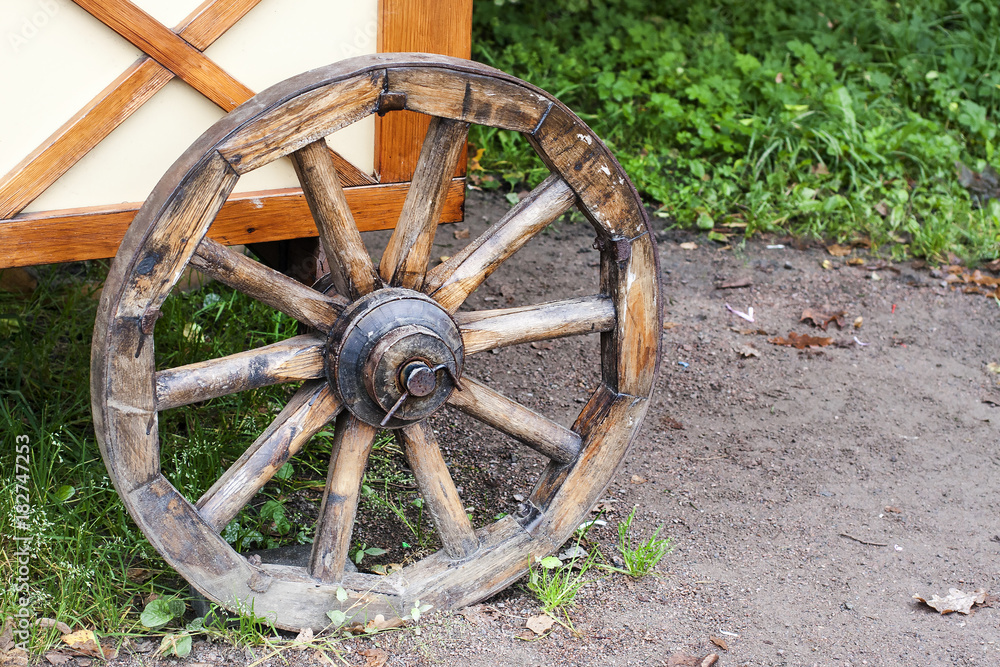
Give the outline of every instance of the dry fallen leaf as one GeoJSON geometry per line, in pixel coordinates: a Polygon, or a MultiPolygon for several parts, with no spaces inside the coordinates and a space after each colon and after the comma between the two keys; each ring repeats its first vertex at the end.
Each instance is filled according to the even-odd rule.
{"type": "Polygon", "coordinates": [[[382,614],[378,614],[374,618],[367,621],[367,623],[358,623],[342,628],[347,632],[354,634],[371,634],[383,630],[394,628],[402,627],[405,623],[404,619],[394,617],[387,620],[382,614]]]}
{"type": "Polygon", "coordinates": [[[856,329],[860,329],[863,325],[863,317],[861,316],[857,316],[853,322],[853,327],[856,329]]]}
{"type": "Polygon", "coordinates": [[[151,570],[143,568],[128,568],[126,572],[126,578],[131,582],[139,584],[143,583],[152,577],[153,574],[151,570]]]}
{"type": "Polygon", "coordinates": [[[819,327],[825,331],[830,323],[833,322],[837,324],[838,328],[843,328],[846,311],[842,310],[828,312],[820,310],[806,309],[801,313],[800,322],[810,321],[815,326],[819,327]]]}
{"type": "MultiPolygon", "coordinates": [[[[45,657],[48,662],[53,665],[60,665],[70,663],[72,664],[74,659],[74,654],[72,653],[61,651],[50,651],[45,654],[45,657]]],[[[0,664],[4,664],[1,660],[0,664]]]]}
{"type": "Polygon", "coordinates": [[[717,284],[715,289],[732,289],[750,287],[753,281],[749,278],[737,278],[717,284]]]}
{"type": "Polygon", "coordinates": [[[537,635],[543,635],[551,629],[556,620],[547,614],[540,614],[537,616],[533,616],[524,622],[524,626],[533,632],[537,635]]]}
{"type": "Polygon", "coordinates": [[[830,255],[837,257],[843,257],[847,256],[851,254],[852,250],[850,246],[844,246],[837,244],[833,244],[826,247],[826,248],[830,255]]]}
{"type": "Polygon", "coordinates": [[[700,659],[694,656],[682,652],[672,655],[666,662],[666,667],[712,667],[718,660],[718,655],[714,653],[706,655],[705,657],[700,659]]]}
{"type": "Polygon", "coordinates": [[[389,656],[385,650],[377,648],[358,650],[359,655],[364,656],[366,659],[364,667],[383,667],[387,661],[389,656]]]}
{"type": "Polygon", "coordinates": [[[540,614],[542,615],[533,616],[527,619],[525,627],[529,629],[537,635],[541,635],[549,631],[554,623],[554,619],[546,614],[540,614]]]}
{"type": "Polygon", "coordinates": [[[106,660],[112,659],[117,656],[117,651],[112,648],[102,647],[98,641],[93,631],[85,629],[75,632],[63,635],[62,640],[72,649],[80,654],[100,658],[106,660]]]}
{"type": "Polygon", "coordinates": [[[636,474],[632,474],[630,480],[630,482],[637,485],[642,484],[648,481],[646,478],[636,474]]]}
{"type": "Polygon", "coordinates": [[[665,321],[663,324],[663,329],[665,330],[669,330],[679,326],[679,324],[675,322],[665,321]]]}
{"type": "Polygon", "coordinates": [[[483,611],[483,605],[475,605],[461,609],[458,613],[464,617],[469,622],[474,625],[489,624],[492,618],[483,611]]]}
{"type": "Polygon", "coordinates": [[[832,344],[833,338],[827,337],[818,337],[799,334],[795,332],[790,332],[787,338],[777,337],[768,339],[767,341],[777,345],[790,346],[800,350],[810,347],[822,347],[832,344]]]}
{"type": "Polygon", "coordinates": [[[661,425],[667,428],[679,430],[683,430],[684,428],[683,424],[677,420],[672,418],[668,416],[663,416],[660,421],[661,425]]]}
{"type": "Polygon", "coordinates": [[[28,656],[27,652],[16,646],[13,636],[13,619],[7,619],[4,624],[2,632],[0,632],[0,667],[28,667],[28,656]]]}
{"type": "Polygon", "coordinates": [[[724,650],[728,650],[728,645],[725,639],[718,637],[714,636],[710,636],[710,641],[719,647],[724,650]]]}
{"type": "Polygon", "coordinates": [[[693,242],[685,242],[680,244],[680,248],[687,250],[696,250],[699,246],[693,242]]]}
{"type": "Polygon", "coordinates": [[[949,588],[949,595],[942,598],[935,595],[928,600],[914,593],[913,598],[924,603],[938,611],[943,615],[954,612],[970,615],[973,605],[982,605],[986,600],[986,589],[979,589],[973,592],[967,593],[955,588],[949,588]]]}
{"type": "Polygon", "coordinates": [[[314,633],[311,627],[306,627],[300,631],[297,635],[295,639],[296,642],[304,643],[308,643],[312,641],[314,637],[314,633]]]}
{"type": "Polygon", "coordinates": [[[833,263],[829,260],[825,259],[820,264],[823,269],[827,269],[828,270],[833,268],[833,263]]]}
{"type": "Polygon", "coordinates": [[[903,511],[899,508],[894,506],[885,506],[884,510],[887,512],[892,513],[900,513],[903,511]]]}
{"type": "Polygon", "coordinates": [[[744,358],[756,357],[760,358],[760,351],[751,345],[745,344],[735,350],[744,358]]]}
{"type": "Polygon", "coordinates": [[[22,295],[31,295],[37,287],[37,280],[32,274],[32,270],[21,268],[8,268],[0,272],[0,291],[10,292],[22,295]]]}
{"type": "Polygon", "coordinates": [[[456,239],[466,239],[470,237],[470,232],[468,228],[462,229],[455,229],[453,232],[453,237],[456,239]]]}

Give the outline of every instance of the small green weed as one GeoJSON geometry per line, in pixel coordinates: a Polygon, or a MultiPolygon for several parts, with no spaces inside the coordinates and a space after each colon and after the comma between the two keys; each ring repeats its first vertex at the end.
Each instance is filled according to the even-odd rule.
{"type": "Polygon", "coordinates": [[[640,578],[650,574],[663,557],[672,550],[671,539],[658,538],[663,526],[659,525],[648,539],[634,544],[631,532],[636,508],[632,509],[626,520],[618,525],[618,548],[621,554],[624,565],[624,572],[635,578],[640,578]]]}
{"type": "Polygon", "coordinates": [[[526,587],[540,602],[544,612],[551,614],[560,612],[568,618],[567,610],[575,605],[576,596],[581,588],[593,579],[588,578],[588,573],[595,564],[599,552],[595,546],[585,557],[568,559],[565,563],[556,556],[550,556],[536,561],[529,571],[526,587]]]}
{"type": "Polygon", "coordinates": [[[355,564],[360,565],[365,556],[379,556],[387,553],[387,550],[376,546],[369,547],[366,543],[361,543],[354,551],[351,557],[355,564]]]}

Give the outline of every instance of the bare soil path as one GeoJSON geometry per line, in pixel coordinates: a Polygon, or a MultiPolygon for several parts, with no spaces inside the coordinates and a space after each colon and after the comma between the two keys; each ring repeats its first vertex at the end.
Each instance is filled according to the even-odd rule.
{"type": "MultiPolygon", "coordinates": [[[[386,665],[677,665],[677,654],[719,654],[717,665],[1000,665],[1000,605],[978,607],[971,615],[939,615],[911,597],[948,594],[949,588],[1000,593],[1000,381],[986,366],[1000,361],[1000,305],[991,298],[954,291],[928,272],[903,263],[873,270],[878,261],[864,254],[868,268],[855,267],[821,249],[770,248],[757,239],[743,249],[681,248],[691,235],[661,231],[658,241],[666,306],[663,359],[653,405],[627,464],[605,495],[608,525],[594,534],[606,555],[614,554],[614,526],[635,505],[641,536],[661,523],[676,548],[658,567],[659,576],[633,581],[621,575],[605,575],[584,587],[570,615],[580,637],[561,628],[532,642],[522,639],[525,619],[538,613],[539,604],[517,586],[462,613],[426,617],[419,628],[345,642],[343,658],[350,665],[374,665],[371,649],[385,650],[386,665]],[[767,342],[790,331],[829,336],[846,345],[800,350],[767,342]],[[808,308],[846,311],[844,329],[831,322],[826,333],[799,319],[808,308]],[[742,312],[754,307],[754,325],[726,311],[725,303],[742,312]],[[726,651],[709,639],[724,639],[726,651]]],[[[566,339],[547,347],[502,350],[476,357],[475,373],[509,395],[560,420],[572,419],[595,376],[596,343],[566,339]]],[[[518,305],[596,291],[596,268],[584,273],[566,266],[591,266],[597,261],[588,224],[564,222],[531,242],[473,296],[474,306],[518,305]]],[[[490,514],[530,488],[538,463],[507,443],[486,438],[447,453],[466,497],[475,498],[485,476],[493,494],[479,510],[490,514]]],[[[472,192],[465,217],[473,239],[506,208],[504,200],[472,192]]],[[[186,664],[237,664],[252,662],[248,654],[200,641],[186,664]]],[[[463,245],[449,229],[440,232],[436,254],[447,255],[463,245]]],[[[318,655],[308,651],[285,654],[291,664],[325,664],[318,655]]],[[[450,413],[435,425],[462,435],[465,424],[450,413]]],[[[146,652],[121,661],[158,665],[146,652]]]]}

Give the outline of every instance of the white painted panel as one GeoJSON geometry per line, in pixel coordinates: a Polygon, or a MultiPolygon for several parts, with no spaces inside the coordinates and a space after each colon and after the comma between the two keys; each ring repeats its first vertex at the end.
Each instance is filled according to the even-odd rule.
{"type": "MultiPolygon", "coordinates": [[[[18,105],[0,105],[0,174],[4,174],[142,55],[131,45],[67,0],[0,0],[0,33],[6,38],[0,61],[0,90],[19,90],[18,105]]],[[[173,80],[25,210],[38,211],[142,201],[171,164],[205,129],[223,115],[220,109],[182,82],[173,80]]],[[[256,92],[290,76],[353,55],[376,52],[377,0],[264,0],[205,52],[228,72],[256,92]]],[[[374,118],[369,118],[332,136],[329,143],[362,170],[372,173],[374,157],[374,118]]],[[[241,177],[236,192],[297,186],[297,182],[287,159],[241,177]]],[[[174,27],[200,3],[196,0],[138,0],[137,4],[167,26],[174,27]]]]}
{"type": "Polygon", "coordinates": [[[134,62],[141,55],[138,50],[69,0],[0,0],[0,90],[5,91],[0,106],[0,174],[5,174],[68,120],[134,62]]]}
{"type": "Polygon", "coordinates": [[[164,25],[173,29],[179,26],[187,16],[201,4],[201,0],[130,0],[136,5],[164,25]]]}
{"type": "MultiPolygon", "coordinates": [[[[232,75],[253,90],[258,91],[296,74],[354,56],[376,53],[377,19],[377,0],[264,0],[205,52],[232,75]]],[[[372,174],[374,161],[374,117],[369,118],[337,133],[327,140],[333,147],[362,171],[372,174]]]]}

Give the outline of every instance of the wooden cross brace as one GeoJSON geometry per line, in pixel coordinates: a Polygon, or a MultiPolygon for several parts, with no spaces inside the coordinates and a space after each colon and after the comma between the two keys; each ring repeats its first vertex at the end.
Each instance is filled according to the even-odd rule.
{"type": "MultiPolygon", "coordinates": [[[[261,0],[206,0],[174,30],[168,28],[128,0],[74,0],[74,2],[146,54],[129,68],[0,180],[0,219],[8,219],[18,214],[174,77],[180,78],[228,113],[255,93],[202,53],[261,0]]],[[[335,164],[344,185],[367,185],[377,182],[359,170],[338,154],[333,153],[335,164]]]]}

